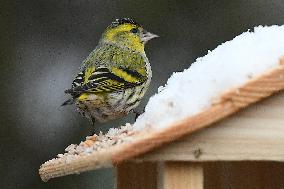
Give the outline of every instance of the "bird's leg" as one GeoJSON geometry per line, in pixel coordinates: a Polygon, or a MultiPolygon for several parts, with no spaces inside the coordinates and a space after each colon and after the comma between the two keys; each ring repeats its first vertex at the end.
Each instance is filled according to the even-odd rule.
{"type": "Polygon", "coordinates": [[[93,117],[91,117],[92,127],[93,125],[93,130],[91,134],[92,135],[96,134],[95,133],[95,118],[93,117]]]}
{"type": "Polygon", "coordinates": [[[143,111],[140,112],[136,110],[133,110],[133,112],[135,115],[135,122],[136,120],[139,116],[145,112],[145,108],[144,107],[143,111]]]}

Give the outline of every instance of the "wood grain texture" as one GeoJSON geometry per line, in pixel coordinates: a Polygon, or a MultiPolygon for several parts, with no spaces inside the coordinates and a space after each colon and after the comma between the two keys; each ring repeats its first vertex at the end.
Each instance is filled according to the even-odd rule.
{"type": "Polygon", "coordinates": [[[209,189],[270,189],[284,189],[284,163],[276,162],[270,162],[242,161],[240,162],[218,162],[204,163],[204,188],[209,189]]]}
{"type": "Polygon", "coordinates": [[[142,163],[125,162],[116,167],[116,183],[117,189],[157,189],[157,164],[148,162],[142,163]]]}
{"type": "Polygon", "coordinates": [[[59,177],[61,176],[73,174],[78,174],[78,173],[92,170],[104,167],[111,167],[112,165],[110,158],[113,155],[114,151],[105,151],[101,152],[97,152],[96,155],[91,154],[91,155],[84,156],[74,155],[64,159],[60,158],[54,159],[51,160],[46,162],[40,167],[39,172],[41,179],[46,182],[47,181],[51,178],[59,177]]]}
{"type": "Polygon", "coordinates": [[[164,189],[203,189],[203,181],[204,183],[203,174],[203,168],[201,164],[199,163],[179,162],[165,162],[163,174],[164,178],[163,177],[164,189]]]}
{"type": "MultiPolygon", "coordinates": [[[[39,171],[42,179],[46,180],[63,175],[78,173],[84,171],[96,169],[107,163],[105,162],[112,162],[112,164],[116,165],[124,161],[145,153],[157,148],[164,144],[172,142],[184,136],[206,127],[240,110],[277,92],[284,89],[284,67],[282,64],[275,69],[267,71],[260,76],[252,79],[241,87],[232,89],[221,96],[221,100],[208,109],[196,115],[187,118],[183,120],[179,120],[174,124],[163,129],[157,130],[154,129],[144,130],[137,134],[131,142],[119,144],[103,151],[96,152],[92,154],[87,158],[84,157],[80,158],[70,158],[70,161],[66,162],[59,158],[50,161],[42,165],[39,171]]],[[[196,151],[198,157],[198,150],[197,152],[196,151]]]]}

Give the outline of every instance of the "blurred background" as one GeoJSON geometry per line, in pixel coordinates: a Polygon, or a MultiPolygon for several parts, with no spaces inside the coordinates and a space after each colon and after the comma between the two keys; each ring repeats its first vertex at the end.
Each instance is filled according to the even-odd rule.
{"type": "MultiPolygon", "coordinates": [[[[133,1],[129,0],[116,1],[104,0],[44,0],[16,1],[0,0],[0,79],[1,83],[0,96],[0,189],[24,189],[37,188],[56,189],[60,188],[77,189],[108,189],[113,188],[113,169],[106,169],[54,179],[46,183],[41,182],[38,173],[38,168],[44,162],[63,152],[70,143],[78,143],[91,133],[93,128],[89,122],[74,111],[74,107],[61,107],[60,104],[67,99],[63,91],[69,87],[82,61],[96,45],[102,33],[107,25],[116,18],[125,17],[133,18],[148,30],[161,36],[147,44],[146,51],[152,65],[153,79],[149,90],[143,102],[139,108],[142,110],[149,97],[157,91],[157,87],[164,84],[173,71],[181,71],[189,66],[197,57],[202,56],[220,44],[247,30],[259,25],[284,24],[284,2],[280,0],[231,0],[203,0],[199,1],[163,0],[150,1],[142,0],[133,1]]],[[[97,124],[96,131],[105,131],[110,127],[134,121],[134,115],[129,115],[128,117],[105,124],[97,124]]]]}

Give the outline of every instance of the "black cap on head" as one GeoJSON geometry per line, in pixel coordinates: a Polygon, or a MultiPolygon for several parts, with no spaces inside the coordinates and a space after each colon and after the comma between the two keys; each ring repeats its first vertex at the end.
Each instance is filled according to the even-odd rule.
{"type": "Polygon", "coordinates": [[[137,23],[137,22],[130,18],[120,18],[122,19],[117,19],[111,23],[110,27],[116,27],[122,24],[128,23],[139,26],[140,28],[141,26],[141,25],[137,23]]]}

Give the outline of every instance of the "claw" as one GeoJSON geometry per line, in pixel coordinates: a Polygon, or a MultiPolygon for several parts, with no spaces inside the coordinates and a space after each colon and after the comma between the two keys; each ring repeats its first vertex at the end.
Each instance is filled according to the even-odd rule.
{"type": "Polygon", "coordinates": [[[141,112],[134,110],[133,109],[133,113],[135,114],[135,122],[139,116],[145,112],[143,108],[143,111],[141,112]]]}

